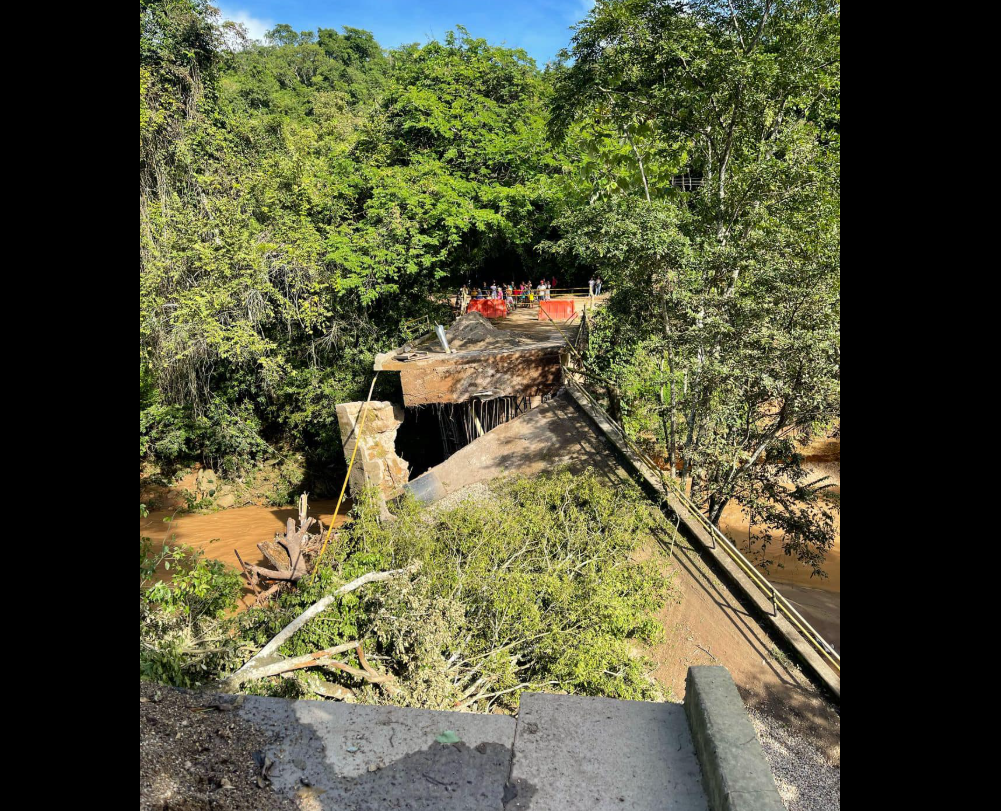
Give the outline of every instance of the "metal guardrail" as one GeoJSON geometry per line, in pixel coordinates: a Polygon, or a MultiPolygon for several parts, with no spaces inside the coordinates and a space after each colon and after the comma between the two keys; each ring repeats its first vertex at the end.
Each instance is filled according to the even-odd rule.
{"type": "Polygon", "coordinates": [[[563,365],[563,375],[616,430],[624,442],[661,482],[665,492],[669,490],[693,515],[700,524],[772,603],[775,613],[782,612],[789,621],[820,655],[840,674],[840,655],[780,592],[758,572],[756,568],[723,533],[704,516],[701,511],[681,489],[677,482],[666,476],[661,468],[645,453],[629,439],[623,427],[610,417],[602,406],[577,378],[577,373],[563,365]]]}
{"type": "Polygon", "coordinates": [[[430,315],[427,315],[401,322],[400,331],[406,343],[408,343],[429,333],[432,331],[431,319],[430,315]]]}

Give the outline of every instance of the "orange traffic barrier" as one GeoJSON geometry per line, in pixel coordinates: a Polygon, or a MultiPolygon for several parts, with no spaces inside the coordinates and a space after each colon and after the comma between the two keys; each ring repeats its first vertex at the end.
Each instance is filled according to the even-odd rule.
{"type": "Polygon", "coordinates": [[[476,311],[488,318],[497,318],[507,316],[507,306],[504,299],[474,299],[469,302],[467,309],[467,313],[476,311]]]}
{"type": "Polygon", "coordinates": [[[539,320],[546,320],[547,315],[554,320],[558,319],[567,320],[573,317],[575,313],[575,301],[572,299],[562,299],[560,300],[540,301],[540,305],[539,320]]]}

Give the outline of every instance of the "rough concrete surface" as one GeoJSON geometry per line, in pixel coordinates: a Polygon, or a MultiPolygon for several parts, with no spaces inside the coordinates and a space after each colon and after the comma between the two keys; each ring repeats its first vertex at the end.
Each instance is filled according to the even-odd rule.
{"type": "Polygon", "coordinates": [[[639,702],[549,694],[521,694],[512,783],[518,792],[506,808],[552,811],[598,809],[641,811],[704,811],[708,808],[700,780],[700,771],[683,709],[679,704],[639,702]]]}
{"type": "Polygon", "coordinates": [[[361,442],[356,453],[358,419],[364,402],[338,403],[336,410],[345,458],[348,464],[354,454],[355,461],[349,480],[352,494],[359,494],[367,482],[376,485],[385,499],[391,499],[399,495],[409,479],[409,464],[396,453],[395,444],[398,430],[404,419],[403,407],[387,401],[372,401],[367,404],[368,411],[362,430],[361,442]]]}
{"type": "Polygon", "coordinates": [[[716,811],[785,811],[768,764],[735,685],[727,670],[723,667],[697,666],[689,669],[684,707],[691,733],[702,769],[703,782],[711,807],[716,811]]]}
{"type": "Polygon", "coordinates": [[[474,483],[487,482],[504,475],[515,474],[530,476],[564,465],[575,471],[594,469],[614,482],[623,482],[626,477],[610,445],[600,436],[587,416],[563,393],[548,402],[499,426],[460,450],[410,483],[407,488],[417,495],[430,494],[424,501],[435,501],[474,483]]]}
{"type": "Polygon", "coordinates": [[[295,795],[306,808],[364,811],[379,809],[409,809],[502,810],[509,776],[516,721],[509,716],[438,712],[395,707],[354,705],[313,701],[290,702],[279,699],[247,697],[240,716],[273,733],[276,741],[267,749],[275,764],[269,775],[277,791],[295,795]]]}
{"type": "Polygon", "coordinates": [[[531,344],[518,348],[466,351],[448,355],[440,354],[423,359],[401,362],[387,359],[380,363],[383,370],[399,372],[405,405],[409,407],[438,403],[455,403],[467,401],[483,392],[490,392],[494,396],[539,396],[548,394],[559,386],[561,377],[560,366],[561,340],[545,344],[531,344]]]}
{"type": "Polygon", "coordinates": [[[561,378],[559,358],[566,337],[572,340],[578,328],[575,323],[559,327],[538,321],[537,308],[516,310],[506,317],[491,322],[475,312],[460,316],[445,333],[453,353],[446,355],[434,334],[428,335],[404,347],[376,356],[374,366],[375,370],[399,372],[405,406],[463,402],[482,392],[490,391],[495,396],[542,396],[550,394],[559,386],[561,378]],[[409,352],[421,352],[421,357],[402,359],[409,352]]]}
{"type": "Polygon", "coordinates": [[[685,704],[637,702],[563,695],[523,693],[518,717],[325,702],[192,693],[140,682],[140,791],[142,808],[331,809],[366,811],[377,809],[489,809],[493,811],[585,811],[589,809],[634,809],[638,811],[781,810],[783,800],[790,811],[824,811],[840,807],[840,770],[823,760],[821,752],[769,717],[755,716],[753,727],[724,668],[695,668],[685,704]],[[778,795],[754,733],[756,728],[778,782],[778,795]]]}

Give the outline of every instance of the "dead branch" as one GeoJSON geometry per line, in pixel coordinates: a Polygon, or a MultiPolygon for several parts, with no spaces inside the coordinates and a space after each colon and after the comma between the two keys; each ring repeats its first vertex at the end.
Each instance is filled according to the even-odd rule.
{"type": "MultiPolygon", "coordinates": [[[[272,565],[270,569],[253,565],[244,565],[245,572],[272,580],[287,582],[296,582],[307,573],[308,569],[305,554],[306,550],[317,537],[308,531],[318,520],[308,516],[308,494],[301,494],[298,504],[298,523],[292,518],[288,518],[285,534],[278,533],[273,540],[257,544],[260,551],[272,565]]],[[[322,534],[322,522],[319,528],[322,534]]]]}
{"type": "Polygon", "coordinates": [[[396,681],[393,675],[379,673],[368,664],[360,642],[353,641],[330,648],[297,657],[293,657],[247,670],[242,670],[231,678],[227,685],[233,689],[248,681],[280,675],[284,677],[294,670],[317,666],[339,670],[359,679],[378,685],[391,695],[397,694],[400,689],[390,682],[396,681]],[[354,649],[362,666],[362,671],[331,657],[354,649]]]}
{"type": "Polygon", "coordinates": [[[261,607],[267,603],[269,599],[281,589],[282,583],[279,582],[274,584],[258,595],[255,602],[255,606],[261,607]]]}
{"type": "Polygon", "coordinates": [[[240,555],[238,550],[234,549],[234,553],[240,565],[247,580],[256,596],[257,600],[260,600],[261,594],[257,584],[257,577],[253,573],[249,571],[247,566],[240,555]]]}
{"type": "Polygon", "coordinates": [[[370,667],[365,659],[360,643],[356,649],[356,654],[364,669],[359,670],[337,660],[327,660],[317,663],[322,666],[343,671],[353,676],[378,685],[392,696],[399,692],[399,688],[394,685],[395,677],[389,674],[381,674],[370,667]]]}
{"type": "Polygon", "coordinates": [[[311,619],[321,613],[338,598],[372,582],[379,582],[404,574],[413,574],[419,570],[421,564],[419,560],[404,568],[382,572],[370,572],[342,586],[334,592],[318,601],[304,611],[289,623],[243,666],[223,683],[228,686],[235,681],[248,671],[256,668],[262,660],[277,652],[278,648],[311,619]]]}
{"type": "Polygon", "coordinates": [[[357,648],[359,644],[356,640],[344,644],[305,655],[286,659],[247,670],[242,668],[231,680],[231,684],[236,687],[245,682],[277,675],[294,670],[317,665],[335,655],[357,648]]]}

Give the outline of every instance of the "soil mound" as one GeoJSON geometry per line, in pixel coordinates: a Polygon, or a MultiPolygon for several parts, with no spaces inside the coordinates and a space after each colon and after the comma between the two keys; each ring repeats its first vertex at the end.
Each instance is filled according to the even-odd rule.
{"type": "Polygon", "coordinates": [[[460,316],[446,332],[446,337],[451,348],[456,350],[489,349],[521,346],[529,342],[514,335],[498,329],[486,318],[478,312],[472,312],[460,316]]]}

